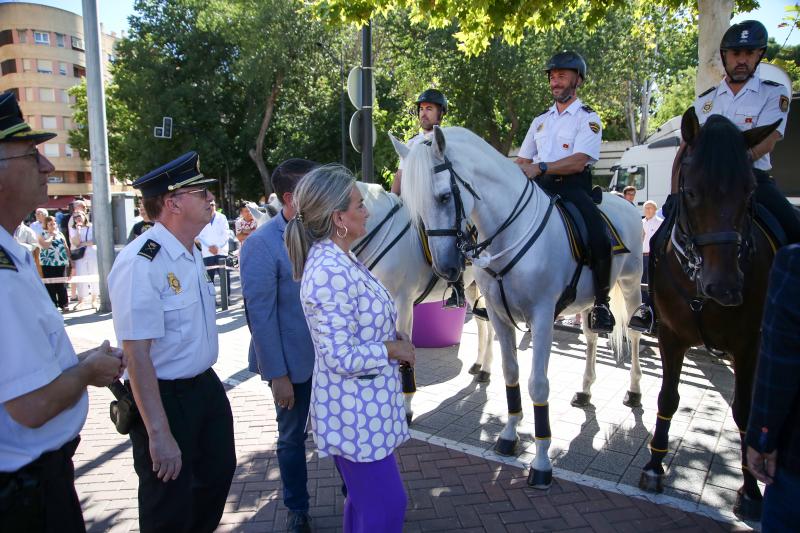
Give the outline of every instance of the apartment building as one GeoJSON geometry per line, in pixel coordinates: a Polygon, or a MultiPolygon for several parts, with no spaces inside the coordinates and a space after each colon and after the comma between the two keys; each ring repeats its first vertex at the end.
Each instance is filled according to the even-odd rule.
{"type": "MultiPolygon", "coordinates": [[[[56,168],[49,178],[48,193],[51,199],[47,206],[53,208],[69,203],[76,196],[91,196],[91,165],[69,146],[68,132],[75,127],[71,105],[75,99],[67,93],[71,87],[80,84],[86,72],[82,17],[66,10],[32,3],[14,2],[0,4],[0,92],[11,90],[15,92],[26,120],[33,128],[57,132],[57,137],[38,146],[56,168]]],[[[113,59],[116,36],[102,33],[104,78],[108,76],[107,67],[113,59]]],[[[123,187],[112,179],[112,191],[120,192],[123,187]]]]}

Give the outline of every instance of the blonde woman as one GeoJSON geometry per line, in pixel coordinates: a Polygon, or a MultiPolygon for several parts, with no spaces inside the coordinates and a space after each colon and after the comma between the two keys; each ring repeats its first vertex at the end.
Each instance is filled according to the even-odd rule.
{"type": "Polygon", "coordinates": [[[393,451],[409,438],[399,371],[400,364],[413,365],[415,361],[414,346],[395,331],[396,307],[388,291],[350,251],[351,244],[365,235],[368,214],[353,177],[345,167],[336,165],[317,168],[300,180],[293,197],[295,215],[288,223],[284,236],[295,279],[301,280],[300,299],[315,349],[315,359],[310,414],[315,441],[321,457],[331,455],[345,482],[347,493],[344,514],[344,532],[349,533],[379,531],[389,533],[402,531],[407,499],[393,451]]]}
{"type": "MultiPolygon", "coordinates": [[[[70,243],[74,265],[74,275],[79,276],[98,276],[97,254],[92,225],[86,212],[76,211],[73,215],[70,228],[70,243]],[[80,250],[84,250],[80,258],[74,257],[81,254],[80,250]]],[[[77,284],[78,305],[85,303],[91,298],[90,302],[95,308],[99,295],[98,282],[81,282],[77,284]]]]}

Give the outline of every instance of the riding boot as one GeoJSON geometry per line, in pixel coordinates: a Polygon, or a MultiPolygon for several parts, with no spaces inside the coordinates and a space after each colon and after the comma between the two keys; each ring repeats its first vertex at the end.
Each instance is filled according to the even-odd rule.
{"type": "Polygon", "coordinates": [[[757,202],[764,206],[777,220],[787,237],[787,244],[791,244],[800,242],[800,219],[798,216],[798,211],[784,196],[776,186],[774,180],[765,172],[758,169],[754,169],[757,181],[757,185],[755,195],[757,202]]]}
{"type": "Polygon", "coordinates": [[[447,299],[444,304],[444,308],[461,308],[465,307],[466,303],[464,288],[463,278],[460,277],[458,280],[449,284],[452,289],[450,296],[447,299]]]}
{"type": "Polygon", "coordinates": [[[608,333],[612,332],[615,324],[615,320],[609,306],[609,288],[610,270],[611,263],[610,258],[596,259],[593,268],[596,296],[595,303],[589,315],[589,329],[596,333],[608,333]]]}

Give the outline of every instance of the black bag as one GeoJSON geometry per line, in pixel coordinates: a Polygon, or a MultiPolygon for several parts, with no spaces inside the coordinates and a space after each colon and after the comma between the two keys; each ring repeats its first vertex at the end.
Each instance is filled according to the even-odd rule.
{"type": "Polygon", "coordinates": [[[139,413],[135,401],[130,392],[120,381],[116,381],[108,386],[114,395],[116,399],[110,403],[110,417],[116,428],[119,433],[124,435],[129,433],[131,426],[139,419],[139,413]]]}
{"type": "Polygon", "coordinates": [[[71,260],[76,261],[81,259],[85,256],[86,249],[85,247],[81,247],[70,251],[70,256],[71,260]]]}

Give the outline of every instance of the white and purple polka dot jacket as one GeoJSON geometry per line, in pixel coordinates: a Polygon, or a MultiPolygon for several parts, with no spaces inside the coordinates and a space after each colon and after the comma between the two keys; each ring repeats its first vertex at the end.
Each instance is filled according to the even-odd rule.
{"type": "Polygon", "coordinates": [[[398,363],[389,360],[384,341],[396,339],[396,308],[388,291],[354,256],[345,252],[330,240],[316,242],[310,249],[301,283],[300,297],[316,353],[310,411],[313,434],[321,457],[338,455],[355,462],[371,462],[383,459],[409,438],[398,363]]]}

